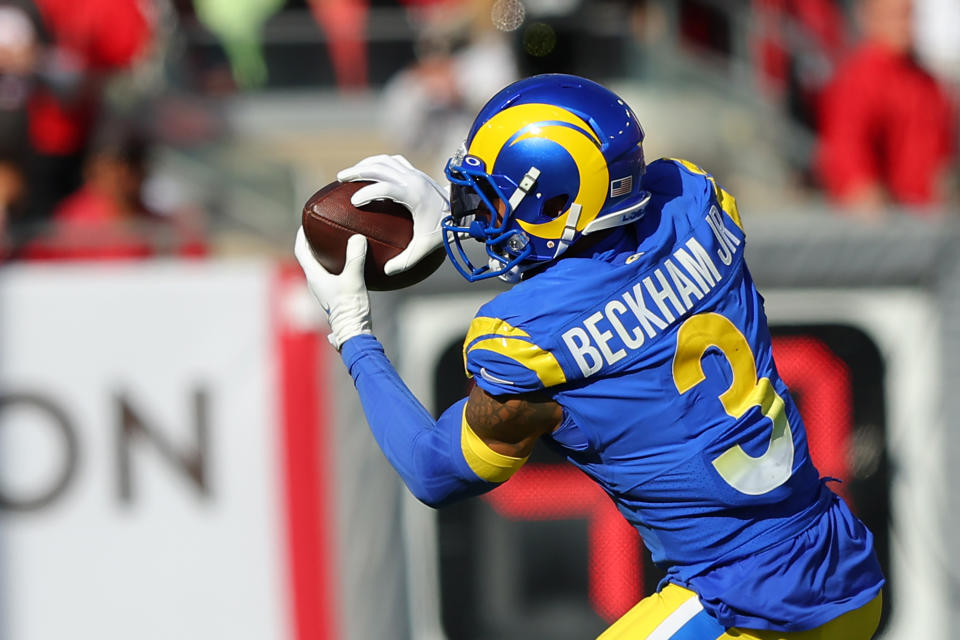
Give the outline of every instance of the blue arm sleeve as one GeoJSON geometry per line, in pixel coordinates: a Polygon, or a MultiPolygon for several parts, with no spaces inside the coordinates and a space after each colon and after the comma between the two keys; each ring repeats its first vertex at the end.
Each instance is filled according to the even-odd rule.
{"type": "Polygon", "coordinates": [[[405,385],[386,356],[380,344],[373,335],[359,335],[348,340],[342,345],[341,356],[355,383],[370,428],[380,448],[413,494],[425,504],[435,507],[489,491],[499,485],[481,479],[471,470],[463,456],[460,442],[461,424],[466,398],[452,405],[436,421],[405,385]]]}

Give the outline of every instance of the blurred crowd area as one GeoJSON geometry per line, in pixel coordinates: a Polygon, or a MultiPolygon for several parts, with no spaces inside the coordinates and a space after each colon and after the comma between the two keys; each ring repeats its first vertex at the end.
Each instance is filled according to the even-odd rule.
{"type": "Polygon", "coordinates": [[[607,84],[632,104],[647,132],[647,157],[684,157],[708,169],[736,194],[748,215],[777,215],[799,210],[882,222],[892,216],[949,217],[958,206],[957,107],[960,90],[960,2],[954,0],[0,0],[0,224],[3,260],[111,260],[166,256],[196,257],[254,249],[286,252],[303,201],[342,168],[371,153],[403,153],[435,177],[463,138],[478,108],[498,89],[519,77],[546,72],[577,73],[607,84]]]}

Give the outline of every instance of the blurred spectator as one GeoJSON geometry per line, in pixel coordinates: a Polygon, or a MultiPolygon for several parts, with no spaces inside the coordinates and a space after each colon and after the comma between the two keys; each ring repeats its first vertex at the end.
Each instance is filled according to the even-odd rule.
{"type": "Polygon", "coordinates": [[[29,144],[31,151],[27,166],[29,208],[32,215],[42,217],[50,213],[62,197],[76,189],[80,182],[84,154],[91,130],[98,117],[104,83],[111,73],[127,68],[135,62],[150,43],[152,28],[140,0],[34,0],[33,4],[42,22],[48,40],[34,58],[33,83],[28,100],[29,144]]]}
{"type": "Polygon", "coordinates": [[[144,186],[147,174],[148,147],[144,138],[124,125],[112,122],[96,138],[85,168],[83,186],[63,201],[57,209],[46,233],[32,241],[20,251],[17,257],[35,260],[107,260],[143,258],[164,253],[185,256],[201,256],[207,252],[197,230],[176,215],[161,215],[144,204],[144,186]]]}
{"type": "Polygon", "coordinates": [[[30,2],[10,2],[5,4],[0,3],[0,229],[5,231],[11,220],[22,218],[26,204],[26,178],[25,171],[30,146],[28,135],[28,104],[35,85],[34,75],[46,45],[42,23],[30,2]]]}
{"type": "MultiPolygon", "coordinates": [[[[314,18],[325,32],[328,50],[337,84],[341,90],[355,90],[366,89],[368,82],[367,26],[372,0],[307,0],[314,18]]],[[[397,0],[381,1],[379,5],[400,4],[406,7],[410,19],[415,22],[436,12],[449,10],[462,11],[461,6],[469,4],[469,0],[397,0]]]]}
{"type": "Polygon", "coordinates": [[[441,177],[444,162],[463,141],[475,114],[491,96],[518,77],[516,58],[506,33],[494,29],[491,19],[491,2],[487,0],[473,0],[459,8],[439,7],[430,12],[421,7],[423,21],[420,25],[416,47],[417,58],[412,65],[396,74],[385,87],[382,114],[382,126],[386,137],[400,147],[401,152],[422,158],[429,174],[441,177]]]}
{"type": "Polygon", "coordinates": [[[954,108],[943,89],[931,75],[918,64],[913,54],[912,4],[910,0],[861,0],[857,8],[863,35],[862,42],[839,69],[825,92],[820,111],[820,141],[817,160],[819,174],[830,198],[839,205],[861,211],[876,212],[887,204],[914,208],[940,205],[945,199],[944,177],[954,153],[956,131],[954,108]]]}
{"type": "Polygon", "coordinates": [[[812,129],[816,127],[816,105],[823,89],[846,51],[848,44],[846,18],[839,0],[752,0],[751,6],[754,13],[755,31],[754,46],[762,85],[769,91],[782,99],[793,120],[812,129]]]}
{"type": "Polygon", "coordinates": [[[326,33],[327,44],[337,83],[341,89],[364,89],[367,84],[367,67],[366,22],[369,9],[369,0],[309,0],[310,7],[315,19],[323,28],[326,33]]]}

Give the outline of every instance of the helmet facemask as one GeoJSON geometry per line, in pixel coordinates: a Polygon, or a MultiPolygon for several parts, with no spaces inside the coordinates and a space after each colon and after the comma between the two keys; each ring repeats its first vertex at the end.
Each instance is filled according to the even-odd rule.
{"type": "Polygon", "coordinates": [[[514,211],[535,183],[536,178],[525,178],[519,186],[505,176],[486,173],[482,160],[461,153],[448,161],[444,172],[451,184],[451,214],[442,221],[445,247],[456,269],[470,282],[498,276],[508,282],[516,282],[523,272],[536,264],[525,263],[532,254],[528,235],[513,223],[514,211]],[[488,264],[476,267],[461,243],[467,237],[484,243],[488,264]]]}

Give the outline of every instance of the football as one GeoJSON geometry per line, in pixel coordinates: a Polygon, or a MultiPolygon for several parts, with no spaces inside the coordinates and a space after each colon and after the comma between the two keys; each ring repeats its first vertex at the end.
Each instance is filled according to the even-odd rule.
{"type": "Polygon", "coordinates": [[[443,246],[439,247],[407,271],[388,277],[383,270],[384,264],[403,250],[413,237],[413,222],[410,210],[393,200],[377,200],[358,208],[351,203],[350,198],[358,190],[371,182],[342,182],[335,181],[325,186],[308,199],[303,208],[302,224],[306,238],[320,264],[329,272],[338,274],[343,270],[347,239],[357,233],[367,236],[368,244],[364,275],[367,288],[376,291],[389,291],[408,287],[420,282],[437,270],[444,261],[446,254],[443,246]]]}

